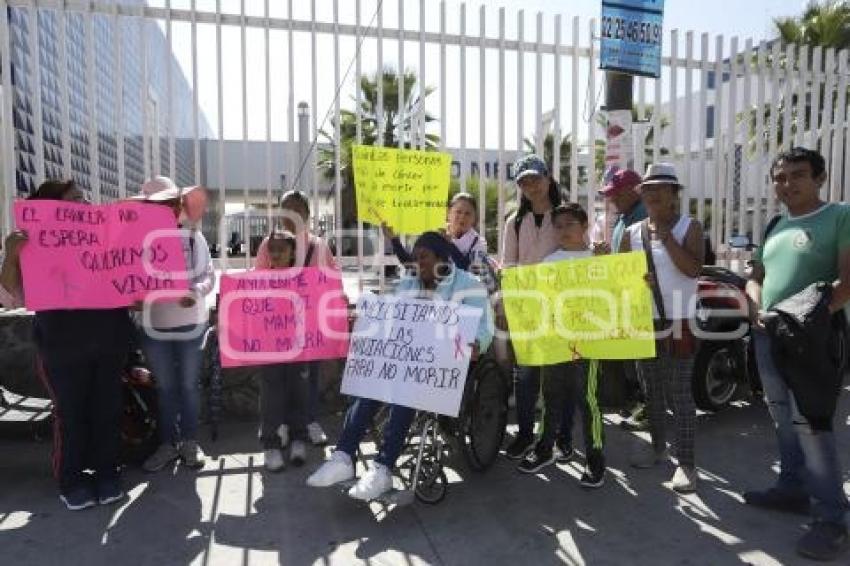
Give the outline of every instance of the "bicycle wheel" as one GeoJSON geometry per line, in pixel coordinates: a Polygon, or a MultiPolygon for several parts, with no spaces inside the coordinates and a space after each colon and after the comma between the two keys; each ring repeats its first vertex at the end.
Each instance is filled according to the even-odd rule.
{"type": "Polygon", "coordinates": [[[467,463],[473,471],[484,471],[490,467],[497,458],[503,441],[507,419],[507,381],[499,365],[491,358],[484,358],[476,365],[473,386],[461,416],[460,437],[461,448],[467,463]]]}

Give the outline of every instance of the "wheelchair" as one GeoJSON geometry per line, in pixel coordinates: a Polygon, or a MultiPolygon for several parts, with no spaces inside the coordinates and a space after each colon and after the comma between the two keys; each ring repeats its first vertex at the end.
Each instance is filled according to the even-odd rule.
{"type": "MultiPolygon", "coordinates": [[[[478,361],[471,363],[464,390],[459,416],[450,417],[431,412],[417,411],[408,433],[395,470],[405,488],[401,490],[393,490],[378,500],[384,504],[411,504],[414,499],[426,504],[437,504],[445,498],[448,490],[448,481],[444,467],[458,455],[470,471],[481,473],[490,468],[497,459],[504,436],[507,418],[510,385],[506,372],[489,351],[482,355],[478,361]]],[[[379,411],[368,437],[379,446],[389,415],[389,405],[384,405],[379,411]]]]}

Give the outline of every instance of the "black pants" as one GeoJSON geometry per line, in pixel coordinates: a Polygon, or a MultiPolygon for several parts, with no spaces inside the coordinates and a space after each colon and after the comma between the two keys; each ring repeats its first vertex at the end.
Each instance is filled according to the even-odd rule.
{"type": "Polygon", "coordinates": [[[95,482],[109,481],[117,478],[119,473],[120,431],[123,402],[121,378],[126,358],[126,351],[118,355],[108,352],[77,358],[71,360],[53,355],[49,352],[41,351],[47,384],[54,404],[54,441],[53,470],[61,492],[66,493],[84,484],[86,477],[83,472],[88,469],[93,470],[95,482]]]}
{"type": "Polygon", "coordinates": [[[545,409],[542,434],[540,440],[541,446],[548,449],[552,448],[565,406],[569,404],[578,404],[582,415],[586,459],[589,467],[596,470],[604,467],[603,447],[604,443],[604,431],[598,399],[598,362],[594,360],[580,360],[564,363],[543,367],[543,390],[545,409]]]}
{"type": "Polygon", "coordinates": [[[261,422],[258,436],[264,449],[281,448],[281,440],[277,430],[283,424],[289,425],[289,432],[291,440],[305,440],[309,399],[310,364],[302,363],[287,363],[265,366],[260,373],[260,404],[261,422]]]}

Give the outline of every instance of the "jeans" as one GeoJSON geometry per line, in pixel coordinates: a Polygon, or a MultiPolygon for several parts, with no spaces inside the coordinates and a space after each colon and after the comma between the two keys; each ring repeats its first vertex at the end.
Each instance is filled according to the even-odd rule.
{"type": "MultiPolygon", "coordinates": [[[[346,453],[354,460],[359,444],[372,422],[375,415],[382,404],[381,401],[362,398],[357,398],[348,410],[344,421],[342,433],[336,449],[346,453]]],[[[402,451],[407,434],[416,413],[416,409],[395,405],[390,405],[390,416],[384,430],[381,448],[375,461],[392,469],[402,451]]]]}
{"type": "MultiPolygon", "coordinates": [[[[516,411],[519,437],[532,438],[534,434],[535,412],[541,384],[542,367],[522,366],[517,366],[515,390],[516,411]]],[[[560,426],[557,436],[565,444],[571,446],[572,429],[577,398],[572,397],[563,404],[560,426]]]]}
{"type": "Polygon", "coordinates": [[[775,424],[780,458],[780,474],[776,488],[791,494],[805,493],[814,499],[813,514],[816,520],[845,524],[845,514],[848,508],[848,502],[843,490],[843,481],[833,431],[814,431],[805,418],[800,414],[792,393],[776,367],[770,349],[770,338],[765,332],[758,330],[754,332],[756,360],[769,412],[775,424]]]}
{"type": "Polygon", "coordinates": [[[203,328],[192,326],[169,329],[167,332],[177,335],[198,335],[187,340],[176,339],[157,339],[145,334],[143,341],[147,362],[154,375],[157,388],[160,423],[160,438],[163,443],[176,443],[180,441],[197,439],[200,404],[199,378],[203,357],[204,323],[203,328]]]}
{"type": "Polygon", "coordinates": [[[258,437],[264,449],[281,448],[281,439],[278,433],[279,427],[284,424],[289,425],[289,435],[292,440],[306,440],[307,410],[309,379],[309,369],[306,363],[283,363],[266,366],[260,371],[260,405],[261,423],[258,437]]]}
{"type": "Polygon", "coordinates": [[[41,351],[45,376],[50,395],[54,403],[54,440],[53,471],[62,493],[67,493],[83,485],[86,481],[84,469],[93,469],[96,483],[118,479],[121,421],[123,404],[121,376],[126,358],[126,352],[106,352],[102,355],[69,363],[63,360],[55,360],[48,351],[41,351]]]}

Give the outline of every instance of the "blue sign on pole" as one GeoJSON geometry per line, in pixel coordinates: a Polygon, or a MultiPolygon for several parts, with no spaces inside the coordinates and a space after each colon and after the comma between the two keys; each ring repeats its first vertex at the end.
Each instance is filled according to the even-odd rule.
{"type": "Polygon", "coordinates": [[[663,33],[662,27],[664,0],[602,0],[601,56],[600,69],[617,71],[629,74],[659,78],[661,69],[661,48],[663,33]]]}

